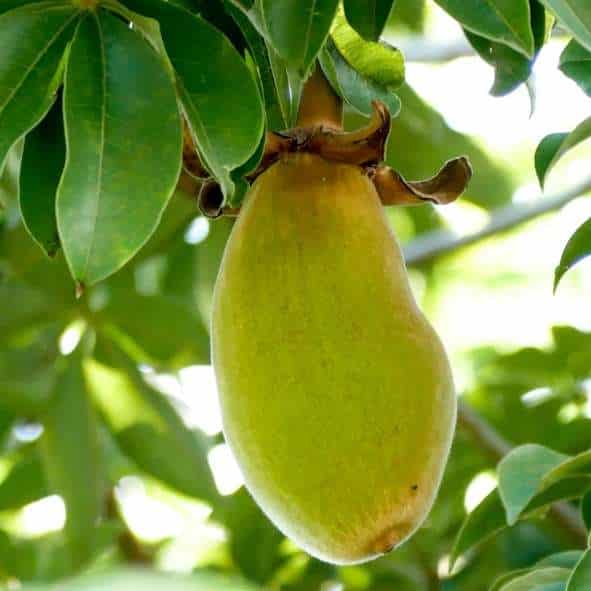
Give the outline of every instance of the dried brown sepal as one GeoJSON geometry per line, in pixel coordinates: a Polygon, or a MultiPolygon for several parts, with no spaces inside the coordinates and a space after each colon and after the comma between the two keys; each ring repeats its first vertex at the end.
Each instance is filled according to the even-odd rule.
{"type": "Polygon", "coordinates": [[[307,137],[300,138],[296,151],[304,151],[316,154],[328,160],[363,166],[375,165],[384,159],[385,148],[390,128],[391,117],[387,108],[381,101],[372,101],[373,110],[371,119],[367,126],[352,132],[340,132],[322,127],[318,127],[311,130],[302,130],[307,137]]]}
{"type": "Polygon", "coordinates": [[[212,179],[207,179],[202,185],[198,197],[198,203],[201,213],[206,217],[213,219],[223,216],[234,217],[238,215],[240,209],[223,206],[224,197],[220,185],[212,179]]]}
{"type": "Polygon", "coordinates": [[[381,200],[384,205],[415,205],[427,202],[438,204],[447,204],[452,202],[463,193],[472,175],[472,169],[468,159],[464,156],[448,161],[434,177],[423,181],[407,181],[397,172],[388,166],[382,165],[370,170],[370,174],[381,200]]]}
{"type": "Polygon", "coordinates": [[[326,129],[331,129],[337,132],[342,131],[343,109],[343,101],[334,91],[331,85],[325,77],[320,66],[317,65],[304,85],[297,118],[296,127],[301,128],[316,128],[321,126],[326,129]]]}
{"type": "Polygon", "coordinates": [[[281,154],[288,153],[294,151],[297,144],[297,139],[289,135],[285,135],[279,132],[267,132],[265,145],[263,155],[261,161],[255,171],[246,176],[248,180],[252,181],[261,174],[275,162],[280,158],[281,154]]]}
{"type": "Polygon", "coordinates": [[[222,215],[224,196],[219,184],[213,180],[209,179],[202,184],[198,197],[198,202],[199,208],[203,215],[209,218],[216,218],[222,215]]]}

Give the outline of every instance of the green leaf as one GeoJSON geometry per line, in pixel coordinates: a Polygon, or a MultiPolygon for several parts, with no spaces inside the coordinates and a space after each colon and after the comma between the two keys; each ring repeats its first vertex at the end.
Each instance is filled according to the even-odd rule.
{"type": "Polygon", "coordinates": [[[132,590],[151,591],[204,591],[256,591],[261,589],[248,582],[233,576],[200,571],[190,575],[180,575],[147,570],[120,567],[111,571],[100,571],[83,575],[77,578],[61,582],[57,585],[49,584],[26,584],[21,587],[22,591],[104,591],[108,589],[114,591],[132,590]]]}
{"type": "MultiPolygon", "coordinates": [[[[35,4],[39,3],[39,0],[3,0],[0,6],[0,14],[11,11],[11,10],[30,4],[35,4]]],[[[52,4],[58,4],[61,2],[57,1],[56,2],[52,2],[52,4]]]]}
{"type": "Polygon", "coordinates": [[[586,525],[587,529],[591,531],[591,489],[586,492],[581,501],[581,512],[584,522],[586,525]]]}
{"type": "Polygon", "coordinates": [[[287,125],[282,109],[278,87],[275,83],[269,55],[265,41],[244,13],[233,5],[227,2],[226,9],[232,16],[240,28],[247,41],[252,56],[257,68],[266,111],[266,116],[268,127],[273,130],[285,129],[287,125]]]}
{"type": "Polygon", "coordinates": [[[0,454],[5,450],[6,442],[7,438],[11,431],[16,419],[15,415],[9,407],[8,409],[8,405],[0,403],[0,454]]]}
{"type": "Polygon", "coordinates": [[[482,543],[506,526],[504,510],[500,495],[498,489],[495,489],[467,516],[458,534],[451,553],[450,564],[450,569],[454,565],[458,558],[468,550],[478,544],[482,543]]]}
{"type": "Polygon", "coordinates": [[[538,492],[544,476],[553,468],[560,464],[569,457],[542,446],[531,443],[514,449],[502,459],[498,466],[499,484],[499,492],[506,511],[508,525],[513,525],[521,513],[538,492]]]}
{"type": "Polygon", "coordinates": [[[560,480],[545,487],[533,497],[523,512],[522,517],[528,517],[533,516],[540,510],[557,501],[574,499],[580,497],[591,484],[591,477],[571,477],[560,480]]]}
{"type": "Polygon", "coordinates": [[[206,439],[198,433],[189,430],[165,396],[155,390],[146,383],[133,362],[113,343],[100,337],[98,341],[99,358],[86,361],[86,372],[93,395],[120,449],[142,470],[182,493],[202,499],[215,499],[217,495],[206,457],[206,439]]]}
{"type": "Polygon", "coordinates": [[[109,325],[109,332],[117,339],[121,346],[139,362],[170,369],[178,369],[188,365],[209,363],[209,339],[208,334],[195,306],[171,295],[144,296],[129,290],[116,290],[111,293],[108,304],[100,313],[100,320],[109,325]]]}
{"type": "Polygon", "coordinates": [[[591,587],[591,550],[587,550],[580,559],[570,576],[567,584],[566,591],[588,591],[591,587]]]}
{"type": "Polygon", "coordinates": [[[487,591],[500,591],[508,583],[519,577],[532,572],[533,569],[529,568],[522,568],[502,574],[496,579],[487,591]]]}
{"type": "Polygon", "coordinates": [[[535,570],[512,580],[500,589],[500,591],[561,591],[565,589],[564,584],[567,580],[570,572],[568,569],[552,567],[548,567],[535,570]]]}
{"type": "Polygon", "coordinates": [[[288,71],[297,72],[301,78],[306,78],[310,68],[324,43],[328,34],[338,6],[338,0],[262,0],[262,5],[264,20],[270,41],[277,52],[285,60],[288,71]]]}
{"type": "Polygon", "coordinates": [[[570,551],[565,551],[553,554],[542,559],[536,563],[536,567],[556,567],[572,569],[580,559],[583,553],[581,550],[572,550],[570,551]]]}
{"type": "Polygon", "coordinates": [[[281,555],[280,546],[284,537],[267,518],[243,486],[239,491],[230,496],[219,499],[212,518],[224,524],[230,535],[229,545],[232,558],[245,576],[249,579],[265,584],[279,568],[286,557],[281,555]],[[253,545],[253,539],[258,542],[253,545]]]}
{"type": "Polygon", "coordinates": [[[43,2],[23,6],[0,15],[0,46],[2,50],[0,61],[0,169],[1,171],[8,152],[14,143],[43,117],[53,102],[55,93],[61,83],[62,71],[61,65],[66,46],[72,35],[74,22],[77,17],[74,7],[52,2],[43,2]]]}
{"type": "Polygon", "coordinates": [[[43,467],[35,446],[30,446],[16,458],[15,463],[0,484],[0,511],[20,508],[49,494],[43,467]]]}
{"type": "Polygon", "coordinates": [[[271,70],[277,91],[277,95],[282,116],[288,128],[293,127],[296,123],[303,84],[302,79],[288,73],[286,62],[282,59],[269,42],[266,42],[267,51],[269,59],[271,70]]]}
{"type": "Polygon", "coordinates": [[[563,479],[575,476],[584,476],[591,477],[591,450],[579,453],[575,456],[569,457],[563,462],[547,473],[547,474],[544,478],[544,486],[548,486],[557,482],[563,479]]]}
{"type": "Polygon", "coordinates": [[[465,34],[470,44],[484,60],[495,68],[495,77],[490,93],[493,96],[503,96],[512,91],[529,78],[531,71],[531,60],[520,53],[501,43],[495,42],[465,30],[465,34]]]}
{"type": "Polygon", "coordinates": [[[534,41],[530,23],[530,13],[529,0],[435,0],[438,4],[467,29],[481,36],[507,45],[527,57],[532,57],[534,52],[534,41]]]}
{"type": "Polygon", "coordinates": [[[182,139],[180,118],[173,85],[161,59],[145,40],[114,16],[101,10],[86,16],[79,24],[71,50],[65,77],[64,106],[68,157],[57,195],[57,220],[62,245],[73,276],[78,283],[90,285],[110,275],[126,263],[141,247],[155,230],[165,207],[174,190],[180,170],[182,139]]]}
{"type": "Polygon", "coordinates": [[[364,77],[347,63],[330,39],[320,55],[320,63],[324,73],[336,92],[350,105],[361,114],[367,117],[372,115],[372,101],[376,99],[382,101],[388,108],[391,116],[395,117],[400,111],[400,100],[396,94],[375,82],[364,77]]]}
{"type": "Polygon", "coordinates": [[[42,293],[14,281],[5,281],[0,284],[0,301],[5,302],[19,302],[19,306],[0,306],[0,342],[7,340],[12,336],[28,330],[34,325],[47,322],[47,310],[46,301],[42,293]]]}
{"type": "Polygon", "coordinates": [[[586,119],[573,130],[569,133],[557,133],[548,135],[541,141],[536,150],[535,157],[535,166],[537,175],[541,186],[543,187],[548,173],[557,162],[565,153],[590,137],[591,137],[591,117],[586,119]]]}
{"type": "Polygon", "coordinates": [[[2,210],[10,206],[10,210],[13,210],[13,205],[18,202],[19,192],[20,171],[24,146],[24,138],[14,144],[7,154],[5,162],[4,168],[0,173],[0,214],[2,210]]]}
{"type": "Polygon", "coordinates": [[[496,96],[504,96],[529,79],[536,57],[546,38],[546,16],[545,9],[537,0],[533,0],[530,5],[531,19],[531,26],[534,38],[534,44],[535,52],[532,58],[527,57],[504,44],[495,42],[465,30],[466,37],[472,46],[484,60],[495,68],[495,78],[489,94],[496,96]]]}
{"type": "Polygon", "coordinates": [[[331,37],[337,49],[349,65],[367,79],[388,90],[393,90],[399,87],[404,81],[404,58],[399,50],[384,43],[367,41],[358,35],[348,24],[342,15],[338,15],[331,33],[331,37]]]}
{"type": "Polygon", "coordinates": [[[30,234],[49,257],[54,257],[59,247],[59,238],[55,210],[56,192],[65,162],[65,142],[61,101],[57,101],[39,125],[28,134],[22,158],[19,201],[24,224],[30,234]]]}
{"type": "MultiPolygon", "coordinates": [[[[452,566],[460,555],[480,544],[507,527],[504,509],[498,489],[495,489],[467,516],[456,539],[451,556],[451,562],[452,566]]],[[[572,499],[581,496],[591,483],[591,477],[568,477],[554,482],[533,497],[521,514],[520,518],[527,518],[537,516],[540,510],[557,501],[572,499]]]]}
{"type": "Polygon", "coordinates": [[[394,4],[394,0],[344,0],[344,6],[345,16],[352,27],[364,38],[370,41],[377,41],[381,35],[388,20],[394,4]]]}
{"type": "Polygon", "coordinates": [[[104,487],[96,421],[82,370],[82,347],[80,346],[71,356],[65,359],[68,365],[60,372],[51,403],[41,418],[44,429],[40,442],[44,467],[52,491],[61,495],[66,506],[67,517],[65,531],[73,569],[78,569],[92,558],[95,547],[95,529],[103,504],[102,492],[104,487]]]}
{"type": "Polygon", "coordinates": [[[572,39],[562,52],[559,63],[559,69],[567,76],[576,82],[587,95],[591,97],[591,51],[580,45],[577,41],[572,39]]]}
{"type": "Polygon", "coordinates": [[[540,0],[543,4],[555,14],[561,22],[573,35],[577,41],[591,52],[591,4],[586,0],[540,0]]]}
{"type": "Polygon", "coordinates": [[[226,37],[201,17],[162,0],[127,0],[126,5],[137,12],[157,19],[168,55],[177,75],[177,87],[187,119],[204,164],[219,182],[226,198],[231,197],[234,187],[229,172],[247,161],[256,149],[264,129],[264,110],[258,86],[246,64],[226,37]]]}
{"type": "Polygon", "coordinates": [[[208,234],[205,240],[197,246],[197,264],[198,268],[196,292],[198,308],[204,324],[210,327],[213,292],[225,246],[234,224],[232,218],[221,218],[210,221],[208,234]]]}
{"type": "Polygon", "coordinates": [[[560,261],[555,270],[554,279],[554,289],[555,291],[561,279],[568,270],[591,254],[591,218],[579,227],[572,235],[569,239],[562,253],[560,261]]]}

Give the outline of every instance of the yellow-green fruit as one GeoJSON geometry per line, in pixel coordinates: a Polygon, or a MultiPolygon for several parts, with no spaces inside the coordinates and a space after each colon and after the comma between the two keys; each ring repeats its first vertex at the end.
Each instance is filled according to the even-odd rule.
{"type": "Polygon", "coordinates": [[[225,435],[243,472],[248,490],[277,527],[309,553],[325,561],[343,564],[368,560],[400,544],[423,522],[436,496],[452,438],[457,409],[449,363],[438,337],[416,305],[410,290],[403,259],[372,183],[358,167],[326,161],[308,153],[288,156],[261,175],[250,190],[226,247],[214,294],[212,336],[213,358],[219,389],[225,435]]]}

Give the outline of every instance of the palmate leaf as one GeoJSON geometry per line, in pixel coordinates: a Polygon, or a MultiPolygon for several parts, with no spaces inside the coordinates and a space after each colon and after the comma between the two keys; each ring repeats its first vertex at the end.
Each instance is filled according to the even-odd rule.
{"type": "Polygon", "coordinates": [[[563,463],[569,457],[539,445],[530,444],[515,448],[498,464],[499,486],[499,492],[506,512],[508,525],[513,525],[521,513],[539,490],[545,475],[553,468],[563,463]]]}
{"type": "Polygon", "coordinates": [[[553,567],[548,567],[534,570],[526,574],[517,577],[501,587],[499,591],[564,591],[566,582],[570,572],[568,569],[553,567]]]}
{"type": "Polygon", "coordinates": [[[499,463],[499,488],[490,493],[485,499],[466,519],[457,537],[452,554],[452,563],[462,554],[472,547],[484,541],[508,525],[514,524],[518,519],[531,517],[539,510],[559,500],[576,498],[584,494],[591,484],[591,451],[583,452],[575,456],[566,456],[539,445],[530,444],[515,448],[499,463]]]}
{"type": "Polygon", "coordinates": [[[566,591],[586,591],[591,588],[591,550],[587,550],[582,556],[574,569],[567,582],[566,591]]]}
{"type": "Polygon", "coordinates": [[[591,117],[581,122],[576,128],[569,133],[557,133],[551,134],[542,139],[537,148],[535,154],[535,168],[540,185],[543,187],[548,173],[563,155],[576,146],[591,137],[591,117]]]}
{"type": "Polygon", "coordinates": [[[232,16],[240,28],[247,41],[252,56],[257,66],[262,94],[264,98],[268,127],[272,130],[280,130],[287,128],[287,120],[284,115],[279,94],[278,87],[275,83],[267,47],[264,38],[257,30],[245,14],[233,4],[227,2],[226,9],[232,16]]]}
{"type": "Polygon", "coordinates": [[[483,59],[495,68],[495,78],[489,94],[496,96],[502,96],[507,94],[529,79],[537,55],[544,43],[549,29],[547,22],[546,12],[542,5],[536,0],[532,0],[530,4],[531,20],[531,26],[534,39],[534,53],[533,57],[527,57],[506,45],[486,38],[469,31],[465,30],[466,37],[472,46],[483,59]]]}
{"type": "Polygon", "coordinates": [[[133,291],[119,289],[112,292],[106,306],[99,314],[100,320],[118,342],[139,362],[170,370],[189,365],[209,363],[209,338],[205,327],[193,303],[186,303],[176,295],[140,295],[133,291]]]}
{"type": "Polygon", "coordinates": [[[95,528],[103,506],[103,490],[104,486],[95,414],[82,370],[82,347],[81,346],[66,360],[66,364],[60,373],[51,402],[41,417],[44,431],[40,441],[43,463],[51,491],[61,495],[66,506],[67,516],[65,530],[72,566],[76,570],[91,558],[95,549],[95,528]]]}
{"type": "Polygon", "coordinates": [[[245,62],[225,36],[201,17],[171,3],[160,0],[128,0],[125,4],[137,13],[146,15],[158,21],[166,50],[177,76],[177,87],[184,111],[204,165],[219,182],[226,198],[231,198],[234,191],[234,184],[230,175],[231,171],[245,163],[256,150],[264,130],[264,110],[258,86],[245,62]]]}
{"type": "Polygon", "coordinates": [[[51,105],[61,81],[61,68],[66,47],[72,36],[75,23],[78,14],[74,6],[56,2],[44,2],[37,4],[28,4],[0,14],[0,171],[2,168],[7,154],[14,143],[43,117],[51,105]]]}
{"type": "Polygon", "coordinates": [[[577,83],[584,92],[591,97],[591,51],[582,46],[575,40],[571,40],[563,51],[560,57],[559,69],[566,75],[577,83]]]}
{"type": "Polygon", "coordinates": [[[166,398],[147,384],[138,371],[135,362],[124,353],[116,344],[101,335],[97,340],[95,358],[86,361],[85,371],[94,398],[121,451],[142,470],[182,493],[201,499],[210,500],[217,497],[212,477],[206,458],[206,441],[199,433],[190,431],[166,398]]]}
{"type": "Polygon", "coordinates": [[[572,569],[580,559],[583,553],[581,550],[571,550],[569,551],[565,551],[552,554],[540,560],[536,564],[537,567],[556,567],[572,569]]]}
{"type": "Polygon", "coordinates": [[[582,499],[581,504],[581,513],[585,524],[588,530],[591,531],[591,487],[585,494],[582,499]]]}
{"type": "MultiPolygon", "coordinates": [[[[456,538],[451,555],[451,566],[463,554],[469,550],[480,545],[507,527],[505,512],[498,489],[495,489],[467,516],[456,538]]],[[[580,476],[578,477],[567,477],[552,484],[534,496],[521,513],[520,519],[525,519],[536,516],[540,510],[557,501],[576,498],[582,495],[591,485],[591,476],[580,476]]]]}
{"type": "Polygon", "coordinates": [[[248,579],[263,583],[267,583],[287,557],[281,553],[280,547],[284,537],[268,519],[243,486],[239,491],[230,496],[220,498],[213,514],[212,518],[224,524],[229,533],[230,539],[230,551],[234,560],[242,572],[248,579]],[[257,543],[253,544],[255,538],[257,543]]]}
{"type": "Polygon", "coordinates": [[[364,77],[351,66],[347,62],[336,47],[333,41],[329,39],[326,46],[321,53],[319,61],[324,74],[331,84],[334,90],[350,105],[361,114],[367,117],[372,115],[372,101],[378,99],[387,106],[391,116],[395,117],[400,111],[400,101],[397,95],[392,91],[371,80],[364,77]]]}
{"type": "Polygon", "coordinates": [[[3,169],[0,173],[0,213],[6,210],[9,215],[15,216],[17,209],[14,204],[18,203],[20,178],[20,171],[24,146],[24,138],[15,143],[7,153],[3,169]]]}
{"type": "Polygon", "coordinates": [[[585,48],[591,51],[591,4],[586,0],[539,0],[556,15],[561,22],[585,48]]]}
{"type": "Polygon", "coordinates": [[[344,0],[344,9],[345,15],[350,25],[364,38],[370,41],[377,41],[382,33],[395,3],[394,0],[344,0]]]}
{"type": "Polygon", "coordinates": [[[563,276],[575,265],[590,255],[591,255],[591,219],[589,219],[578,228],[569,239],[564,249],[559,263],[555,270],[554,281],[554,289],[555,291],[563,276]]]}
{"type": "Polygon", "coordinates": [[[288,71],[295,72],[301,79],[306,77],[328,34],[338,6],[338,0],[261,0],[264,22],[269,39],[277,52],[286,63],[288,71]]]}
{"type": "MultiPolygon", "coordinates": [[[[28,4],[35,4],[39,3],[39,0],[4,0],[0,5],[0,14],[4,13],[28,4]]],[[[59,0],[55,0],[55,1],[50,2],[55,5],[60,3],[59,0]]],[[[64,6],[67,2],[61,2],[64,6]]]]}
{"type": "Polygon", "coordinates": [[[71,49],[65,77],[64,105],[67,145],[67,158],[57,197],[57,220],[61,242],[74,279],[81,285],[89,285],[107,277],[126,263],[152,234],[174,189],[180,169],[182,140],[180,118],[172,82],[162,60],[144,39],[118,19],[103,10],[88,14],[80,23],[71,49]]]}
{"type": "Polygon", "coordinates": [[[48,256],[53,257],[59,248],[59,239],[55,208],[56,192],[65,162],[65,142],[61,101],[57,101],[40,124],[27,135],[22,158],[19,198],[21,212],[25,226],[33,238],[41,247],[48,256]]]}
{"type": "Polygon", "coordinates": [[[534,52],[534,39],[530,24],[530,13],[529,0],[436,0],[438,4],[462,25],[466,29],[481,36],[506,45],[527,57],[532,57],[534,52]]]}
{"type": "Polygon", "coordinates": [[[0,511],[20,508],[49,494],[48,488],[41,460],[36,445],[31,445],[17,454],[12,468],[0,483],[0,511]]]}
{"type": "Polygon", "coordinates": [[[367,41],[358,35],[349,25],[343,15],[339,14],[336,19],[331,32],[331,37],[339,52],[350,66],[366,79],[388,90],[393,90],[399,87],[404,81],[404,60],[400,51],[396,48],[384,43],[367,41]]]}
{"type": "Polygon", "coordinates": [[[564,74],[576,82],[587,95],[591,97],[591,50],[585,48],[574,39],[572,39],[560,55],[560,61],[559,68],[564,74]]]}

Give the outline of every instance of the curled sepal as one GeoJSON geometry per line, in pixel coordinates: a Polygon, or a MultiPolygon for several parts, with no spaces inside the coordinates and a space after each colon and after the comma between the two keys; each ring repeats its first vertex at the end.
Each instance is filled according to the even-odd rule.
{"type": "Polygon", "coordinates": [[[212,179],[207,179],[201,186],[198,197],[198,203],[201,213],[206,217],[211,219],[220,218],[222,215],[227,216],[234,217],[239,213],[239,208],[234,208],[223,206],[224,198],[220,185],[212,179]]]}
{"type": "Polygon", "coordinates": [[[447,162],[435,176],[423,181],[407,181],[397,172],[390,167],[384,165],[378,166],[369,172],[383,205],[415,205],[427,202],[438,204],[447,204],[452,202],[463,193],[472,175],[472,169],[468,159],[464,157],[458,157],[447,162]]]}
{"type": "Polygon", "coordinates": [[[303,143],[301,150],[317,154],[327,160],[352,164],[362,166],[374,165],[383,160],[390,127],[391,116],[385,104],[379,101],[372,101],[373,110],[371,119],[367,126],[355,131],[345,133],[322,127],[314,128],[303,143]]]}

